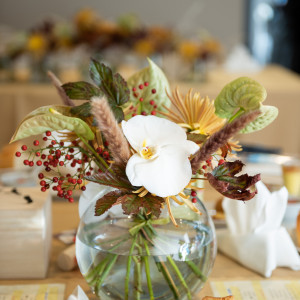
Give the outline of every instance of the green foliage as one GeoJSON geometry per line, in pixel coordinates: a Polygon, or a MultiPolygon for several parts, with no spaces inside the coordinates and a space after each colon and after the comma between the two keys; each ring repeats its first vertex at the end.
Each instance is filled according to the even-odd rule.
{"type": "Polygon", "coordinates": [[[142,208],[147,215],[151,213],[154,217],[159,217],[161,210],[161,206],[164,201],[164,199],[160,197],[151,195],[152,194],[148,194],[142,197],[140,197],[136,194],[126,194],[123,196],[119,198],[121,199],[119,199],[122,203],[122,207],[124,211],[124,213],[129,215],[134,214],[138,214],[142,208]]]}
{"type": "Polygon", "coordinates": [[[187,139],[196,143],[197,144],[202,144],[205,140],[206,142],[207,137],[206,135],[200,134],[191,133],[187,133],[187,139]]]}
{"type": "Polygon", "coordinates": [[[124,119],[124,115],[121,106],[125,104],[129,99],[129,90],[126,82],[121,75],[117,73],[114,75],[111,69],[105,65],[95,60],[92,60],[90,66],[90,75],[92,79],[106,97],[114,114],[116,118],[119,122],[124,119]]]}
{"type": "MultiPolygon", "coordinates": [[[[96,96],[100,97],[105,96],[118,122],[124,119],[124,115],[122,107],[129,99],[129,90],[126,82],[120,74],[113,74],[112,70],[107,66],[101,63],[96,60],[92,59],[90,65],[90,74],[91,78],[97,86],[91,84],[87,82],[82,81],[71,83],[67,83],[62,86],[69,98],[76,100],[89,100],[93,97],[96,96]]],[[[72,113],[79,117],[85,118],[91,116],[91,108],[90,104],[85,104],[72,108],[72,113]]]]}
{"type": "Polygon", "coordinates": [[[77,106],[72,107],[70,111],[72,114],[80,118],[86,118],[92,116],[91,111],[91,104],[90,102],[86,102],[82,104],[77,106]]]}
{"type": "Polygon", "coordinates": [[[170,93],[170,89],[168,81],[162,70],[152,61],[148,58],[149,66],[145,68],[131,76],[128,80],[128,86],[131,92],[133,88],[137,88],[138,97],[134,97],[134,93],[131,93],[130,98],[130,102],[135,106],[139,103],[139,99],[142,98],[144,99],[142,104],[143,106],[143,110],[147,113],[151,113],[154,107],[150,104],[150,100],[154,100],[158,110],[164,110],[162,106],[164,104],[166,105],[170,103],[169,99],[166,92],[170,93]],[[149,85],[141,90],[139,87],[140,84],[144,84],[147,81],[149,85]],[[152,93],[152,89],[156,89],[156,93],[152,93]]]}
{"type": "Polygon", "coordinates": [[[274,121],[277,118],[278,114],[278,110],[276,107],[272,106],[261,106],[260,110],[261,112],[261,114],[252,122],[247,125],[240,133],[249,133],[253,132],[258,131],[264,128],[274,121]]]}
{"type": "Polygon", "coordinates": [[[241,77],[226,85],[221,91],[215,100],[216,115],[223,118],[231,119],[238,111],[245,112],[258,109],[260,108],[261,104],[265,99],[267,95],[265,88],[258,83],[254,80],[247,77],[241,77]]]}
{"type": "MultiPolygon", "coordinates": [[[[68,130],[77,134],[83,137],[87,140],[91,140],[94,139],[94,134],[88,125],[82,120],[78,118],[72,117],[67,116],[60,113],[59,110],[63,112],[65,108],[60,107],[57,111],[55,106],[53,107],[43,107],[36,110],[29,114],[20,124],[13,136],[10,142],[13,142],[27,137],[44,133],[46,131],[68,130]]],[[[68,113],[70,108],[66,108],[66,112],[68,113]]]]}
{"type": "Polygon", "coordinates": [[[78,81],[80,82],[67,83],[63,85],[62,86],[68,97],[75,100],[89,100],[94,96],[102,96],[103,94],[99,88],[87,82],[82,81],[78,81]]]}
{"type": "Polygon", "coordinates": [[[256,195],[255,183],[260,180],[260,174],[253,176],[249,176],[248,174],[244,174],[239,176],[234,176],[241,171],[244,164],[238,160],[233,162],[227,162],[213,169],[212,173],[207,173],[207,178],[210,184],[219,192],[226,197],[233,199],[242,200],[244,201],[252,199],[256,195]]]}

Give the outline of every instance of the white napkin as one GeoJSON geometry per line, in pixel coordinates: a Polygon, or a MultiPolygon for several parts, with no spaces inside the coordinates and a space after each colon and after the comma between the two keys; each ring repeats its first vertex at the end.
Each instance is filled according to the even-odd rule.
{"type": "Polygon", "coordinates": [[[236,72],[249,72],[256,72],[261,71],[262,67],[251,55],[248,49],[243,45],[237,45],[231,52],[228,56],[224,64],[224,68],[229,72],[235,73],[236,72]]]}
{"type": "Polygon", "coordinates": [[[225,213],[228,229],[217,232],[218,247],[222,252],[243,265],[267,277],[270,277],[274,269],[279,266],[288,267],[294,270],[300,270],[300,259],[297,250],[285,228],[281,226],[282,220],[286,209],[288,197],[288,190],[284,187],[275,192],[270,193],[266,186],[260,181],[256,185],[258,193],[253,199],[245,202],[225,198],[223,202],[223,208],[225,213]]]}
{"type": "Polygon", "coordinates": [[[71,295],[66,299],[68,300],[89,300],[87,296],[79,285],[73,290],[73,291],[71,295]]]}

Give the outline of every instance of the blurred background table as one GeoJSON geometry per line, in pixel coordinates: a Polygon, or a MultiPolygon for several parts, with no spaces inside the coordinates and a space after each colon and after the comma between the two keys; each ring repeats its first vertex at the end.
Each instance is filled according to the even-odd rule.
{"type": "MultiPolygon", "coordinates": [[[[181,93],[186,93],[190,87],[196,91],[200,91],[203,97],[207,95],[211,98],[215,98],[225,84],[240,76],[248,76],[258,81],[267,89],[268,97],[264,104],[279,107],[279,115],[277,120],[264,130],[250,135],[241,135],[240,141],[247,144],[261,145],[266,147],[278,149],[283,153],[296,154],[300,154],[300,137],[298,133],[300,126],[300,120],[299,116],[300,108],[300,76],[294,73],[276,65],[269,65],[259,72],[250,74],[244,73],[229,73],[222,69],[218,69],[211,71],[208,75],[207,81],[203,82],[178,82],[172,83],[172,87],[179,86],[181,93]]],[[[0,99],[1,103],[0,116],[0,147],[8,143],[14,131],[18,124],[26,115],[34,109],[41,106],[53,104],[62,104],[56,92],[55,88],[49,84],[32,84],[2,83],[0,86],[0,99]]]]}
{"type": "MultiPolygon", "coordinates": [[[[94,298],[78,269],[68,272],[64,272],[59,269],[56,263],[58,256],[67,246],[53,237],[52,244],[52,251],[49,270],[48,273],[47,278],[35,280],[0,280],[0,285],[29,284],[40,284],[61,283],[66,285],[65,294],[65,300],[70,295],[77,285],[80,285],[87,294],[90,300],[94,298]]],[[[197,295],[194,299],[196,300],[200,300],[207,295],[213,295],[210,286],[210,281],[222,281],[245,280],[249,281],[254,280],[264,280],[265,278],[251,271],[236,263],[222,254],[217,252],[217,257],[211,274],[207,282],[202,290],[197,295]]],[[[53,201],[52,213],[53,211],[53,234],[59,233],[63,230],[67,230],[76,228],[79,222],[77,202],[72,204],[59,200],[57,201],[53,201]]],[[[272,275],[271,280],[300,280],[300,273],[286,268],[277,268],[272,275]]],[[[213,201],[219,197],[218,193],[209,188],[206,188],[204,198],[213,201]]]]}

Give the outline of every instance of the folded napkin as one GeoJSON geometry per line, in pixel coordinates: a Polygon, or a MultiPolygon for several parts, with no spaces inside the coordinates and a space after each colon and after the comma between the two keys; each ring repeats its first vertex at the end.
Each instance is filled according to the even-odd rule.
{"type": "Polygon", "coordinates": [[[87,296],[79,285],[73,290],[73,291],[71,295],[66,299],[68,300],[89,300],[87,296]]]}
{"type": "Polygon", "coordinates": [[[248,72],[248,73],[252,72],[256,72],[261,71],[262,67],[251,55],[248,49],[243,45],[236,45],[229,55],[226,60],[224,64],[224,68],[229,72],[235,73],[236,72],[248,72]]]}
{"type": "Polygon", "coordinates": [[[288,267],[294,270],[300,270],[300,259],[297,250],[285,228],[281,226],[284,214],[286,209],[288,197],[288,190],[284,187],[275,192],[270,193],[266,186],[260,181],[256,185],[258,193],[252,200],[244,202],[225,198],[223,201],[223,208],[225,213],[228,229],[217,232],[218,246],[219,250],[243,265],[267,277],[271,276],[273,270],[277,267],[281,266],[288,267]]]}

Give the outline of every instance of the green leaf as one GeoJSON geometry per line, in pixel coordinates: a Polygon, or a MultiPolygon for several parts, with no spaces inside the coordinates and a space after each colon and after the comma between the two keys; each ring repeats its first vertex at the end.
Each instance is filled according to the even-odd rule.
{"type": "Polygon", "coordinates": [[[101,198],[97,200],[95,207],[95,216],[99,216],[101,215],[109,209],[117,202],[119,197],[125,194],[124,193],[123,191],[117,190],[118,191],[113,191],[108,193],[101,198]]]}
{"type": "Polygon", "coordinates": [[[126,103],[129,99],[129,90],[126,82],[120,74],[114,74],[110,68],[103,64],[95,60],[92,60],[90,66],[90,75],[92,79],[97,85],[107,98],[109,104],[116,118],[119,122],[124,119],[124,115],[121,106],[126,103]]]}
{"type": "Polygon", "coordinates": [[[97,87],[87,82],[81,81],[77,82],[63,84],[62,87],[66,93],[69,98],[77,100],[88,100],[92,98],[94,96],[101,96],[102,94],[101,90],[97,87]]]}
{"type": "Polygon", "coordinates": [[[124,211],[124,213],[129,215],[134,214],[138,214],[142,208],[144,210],[146,214],[150,214],[150,213],[154,216],[158,218],[161,212],[161,206],[164,201],[164,199],[160,197],[149,194],[143,197],[140,197],[136,194],[127,194],[125,195],[120,197],[119,199],[122,203],[122,207],[124,211]]]}
{"type": "Polygon", "coordinates": [[[85,122],[78,118],[70,117],[63,115],[59,113],[51,113],[48,107],[48,112],[43,112],[39,114],[33,114],[35,111],[30,115],[21,123],[16,131],[13,136],[10,142],[16,141],[27,137],[44,133],[46,131],[68,130],[74,132],[88,140],[94,139],[94,134],[90,128],[85,122]]]}
{"type": "Polygon", "coordinates": [[[140,104],[138,99],[143,98],[142,106],[142,110],[149,114],[153,109],[153,105],[149,104],[152,99],[157,106],[157,110],[164,110],[162,105],[169,105],[170,101],[167,95],[167,92],[170,93],[170,87],[167,78],[163,72],[152,60],[148,59],[149,66],[136,73],[129,78],[127,83],[130,91],[131,91],[130,97],[130,101],[134,106],[140,104]],[[138,88],[142,83],[143,89],[138,88]],[[150,85],[144,86],[146,81],[150,85]],[[134,87],[136,90],[134,93],[132,90],[134,87]],[[155,93],[151,92],[154,90],[156,91],[155,93]]]}
{"type": "Polygon", "coordinates": [[[80,118],[86,118],[92,116],[91,111],[91,104],[90,102],[86,102],[82,104],[77,106],[72,107],[70,111],[72,114],[80,118]]]}
{"type": "Polygon", "coordinates": [[[244,112],[259,109],[261,104],[265,99],[267,95],[266,91],[264,87],[254,80],[247,77],[241,77],[226,85],[221,91],[215,100],[214,104],[216,109],[215,113],[220,117],[229,119],[234,116],[236,112],[240,110],[244,112]]]}
{"type": "Polygon", "coordinates": [[[34,116],[41,114],[50,113],[50,110],[54,110],[59,113],[66,116],[72,116],[70,112],[71,108],[70,106],[54,105],[55,106],[51,105],[47,106],[43,106],[36,109],[31,112],[27,115],[25,117],[22,122],[31,117],[34,116]]]}
{"type": "Polygon", "coordinates": [[[207,137],[206,135],[200,134],[191,133],[187,133],[187,139],[196,143],[197,144],[202,144],[205,140],[206,142],[207,137]]]}
{"type": "Polygon", "coordinates": [[[256,194],[257,192],[254,184],[260,180],[260,174],[253,176],[249,176],[248,174],[244,174],[239,176],[234,176],[241,171],[244,164],[240,161],[236,161],[232,162],[227,162],[213,169],[212,173],[207,173],[207,178],[210,184],[220,193],[226,197],[233,199],[242,200],[244,201],[252,199],[256,194]]]}
{"type": "Polygon", "coordinates": [[[249,133],[253,132],[258,131],[264,128],[274,121],[277,118],[278,114],[278,110],[276,107],[272,106],[264,106],[262,105],[260,109],[261,113],[254,121],[250,123],[243,129],[242,129],[240,133],[249,133]]]}

